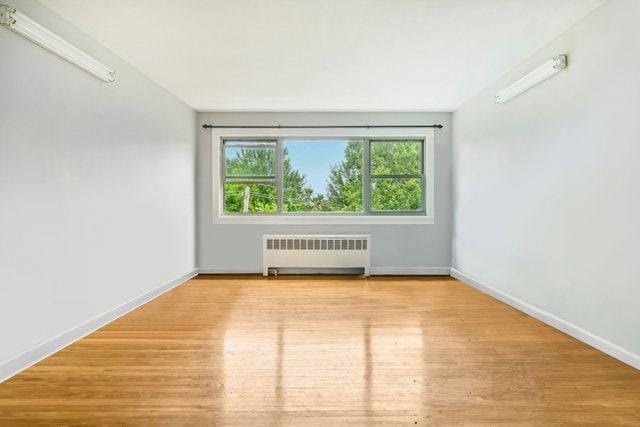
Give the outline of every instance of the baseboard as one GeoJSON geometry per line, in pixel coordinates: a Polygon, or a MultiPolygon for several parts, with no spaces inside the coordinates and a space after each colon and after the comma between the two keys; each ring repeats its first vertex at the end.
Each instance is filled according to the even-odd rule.
{"type": "Polygon", "coordinates": [[[58,351],[133,310],[188,280],[197,275],[196,269],[181,276],[170,282],[145,293],[119,306],[93,318],[57,336],[34,347],[0,364],[0,383],[58,351]]]}
{"type": "Polygon", "coordinates": [[[443,275],[447,276],[450,275],[450,267],[371,267],[370,271],[371,275],[443,275]]]}
{"type": "MultiPolygon", "coordinates": [[[[450,267],[370,267],[370,275],[450,275],[450,267]]],[[[262,274],[262,270],[248,269],[211,268],[198,268],[197,270],[199,274],[262,274]]]]}
{"type": "Polygon", "coordinates": [[[531,305],[500,290],[485,284],[454,268],[451,268],[451,276],[529,315],[552,327],[561,331],[635,368],[640,370],[640,356],[631,352],[562,319],[552,314],[531,305]]]}
{"type": "Polygon", "coordinates": [[[197,268],[198,274],[218,274],[222,275],[229,274],[258,274],[262,275],[262,269],[250,269],[216,268],[197,268]]]}

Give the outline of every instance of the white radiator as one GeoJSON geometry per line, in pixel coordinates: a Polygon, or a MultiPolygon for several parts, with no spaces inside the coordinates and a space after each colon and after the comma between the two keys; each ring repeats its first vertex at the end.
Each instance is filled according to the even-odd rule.
{"type": "Polygon", "coordinates": [[[263,275],[267,276],[270,268],[285,268],[289,267],[302,268],[363,268],[365,277],[369,275],[370,267],[370,254],[371,242],[370,235],[263,235],[263,275]]]}

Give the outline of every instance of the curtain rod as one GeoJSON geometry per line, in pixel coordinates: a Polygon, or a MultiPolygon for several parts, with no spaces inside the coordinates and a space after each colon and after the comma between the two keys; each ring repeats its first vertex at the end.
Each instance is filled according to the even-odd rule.
{"type": "Polygon", "coordinates": [[[444,126],[440,124],[420,124],[398,125],[221,125],[205,124],[201,127],[208,129],[236,128],[243,129],[326,129],[337,128],[341,129],[348,128],[374,129],[375,128],[436,128],[440,129],[444,126]]]}

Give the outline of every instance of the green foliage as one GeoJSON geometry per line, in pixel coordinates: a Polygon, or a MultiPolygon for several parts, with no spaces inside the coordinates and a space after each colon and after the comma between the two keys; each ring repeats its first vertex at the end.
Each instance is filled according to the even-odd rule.
{"type": "Polygon", "coordinates": [[[421,178],[404,178],[400,179],[380,178],[373,178],[372,182],[371,199],[372,211],[413,211],[420,210],[421,206],[421,178]]]}
{"type": "Polygon", "coordinates": [[[420,174],[421,170],[421,141],[384,141],[371,141],[371,173],[374,178],[377,175],[397,175],[420,174]]]}
{"type": "Polygon", "coordinates": [[[420,210],[422,203],[422,180],[418,178],[375,178],[381,175],[419,175],[421,171],[422,157],[420,141],[371,141],[371,172],[372,176],[371,193],[371,211],[413,211],[420,210]]]}
{"type": "MultiPolygon", "coordinates": [[[[283,208],[285,212],[363,212],[363,155],[364,149],[362,141],[352,140],[346,146],[343,159],[338,164],[332,165],[326,185],[326,194],[316,194],[307,183],[306,175],[292,168],[291,161],[285,148],[283,163],[283,208]]],[[[376,175],[420,174],[421,166],[421,144],[417,141],[390,142],[386,141],[371,141],[371,164],[372,172],[371,203],[373,211],[408,211],[419,210],[422,205],[422,180],[418,178],[375,178],[376,175]]],[[[277,193],[275,185],[275,148],[260,148],[234,147],[227,151],[226,169],[228,177],[245,177],[243,182],[225,184],[225,206],[227,212],[243,212],[244,194],[248,186],[250,195],[248,209],[249,213],[265,212],[277,212],[277,193]],[[267,176],[272,183],[252,183],[248,177],[267,176]]]]}
{"type": "Polygon", "coordinates": [[[329,210],[341,212],[363,212],[363,154],[364,150],[362,141],[349,141],[345,149],[344,158],[340,163],[331,167],[331,171],[327,181],[327,193],[326,197],[329,210]]]}
{"type": "Polygon", "coordinates": [[[244,194],[246,188],[248,187],[250,192],[248,212],[253,213],[264,212],[262,213],[276,212],[277,208],[277,195],[275,185],[270,185],[250,183],[244,184],[230,184],[228,182],[225,186],[225,204],[226,212],[243,212],[244,194]]]}
{"type": "Polygon", "coordinates": [[[312,188],[306,185],[306,175],[300,173],[299,171],[292,169],[291,160],[288,156],[288,153],[285,147],[284,151],[283,170],[283,210],[286,212],[317,212],[323,210],[324,198],[322,194],[315,194],[312,188]]]}
{"type": "Polygon", "coordinates": [[[243,212],[245,188],[249,189],[249,201],[248,212],[252,213],[263,212],[277,212],[277,194],[275,184],[275,157],[276,153],[274,144],[273,148],[228,147],[226,153],[226,163],[225,167],[227,178],[238,177],[246,177],[237,179],[250,180],[239,183],[226,183],[225,188],[225,206],[226,212],[243,212]],[[256,183],[250,182],[251,177],[258,176],[271,177],[272,184],[256,183]]]}
{"type": "Polygon", "coordinates": [[[273,147],[250,148],[246,147],[238,147],[232,146],[226,149],[226,173],[227,177],[275,176],[275,158],[276,152],[274,143],[273,147]]]}

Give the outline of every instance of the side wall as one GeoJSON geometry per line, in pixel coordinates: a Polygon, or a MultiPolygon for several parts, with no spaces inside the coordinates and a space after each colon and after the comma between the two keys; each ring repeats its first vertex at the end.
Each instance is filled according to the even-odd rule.
{"type": "Polygon", "coordinates": [[[372,234],[372,268],[374,272],[391,272],[393,268],[419,272],[429,267],[450,267],[451,167],[451,113],[199,113],[198,164],[197,198],[198,202],[198,267],[207,272],[261,272],[262,258],[261,249],[262,235],[282,233],[292,234],[301,233],[318,234],[343,233],[372,234]],[[214,224],[212,220],[212,193],[211,150],[212,140],[211,131],[200,128],[203,123],[264,125],[269,124],[380,124],[441,123],[445,127],[435,132],[435,224],[431,225],[243,225],[214,224]]]}
{"type": "Polygon", "coordinates": [[[0,104],[0,378],[12,372],[1,372],[3,363],[137,297],[193,271],[195,263],[195,114],[191,109],[55,14],[35,1],[10,0],[12,6],[87,52],[116,71],[117,83],[106,84],[27,40],[0,27],[0,93],[2,97],[0,104]]]}
{"type": "Polygon", "coordinates": [[[633,0],[611,0],[454,112],[454,194],[453,267],[478,281],[635,354],[640,355],[640,297],[638,252],[640,207],[640,42],[640,2],[633,0]],[[560,52],[568,55],[570,67],[504,105],[494,105],[493,94],[560,52]]]}

